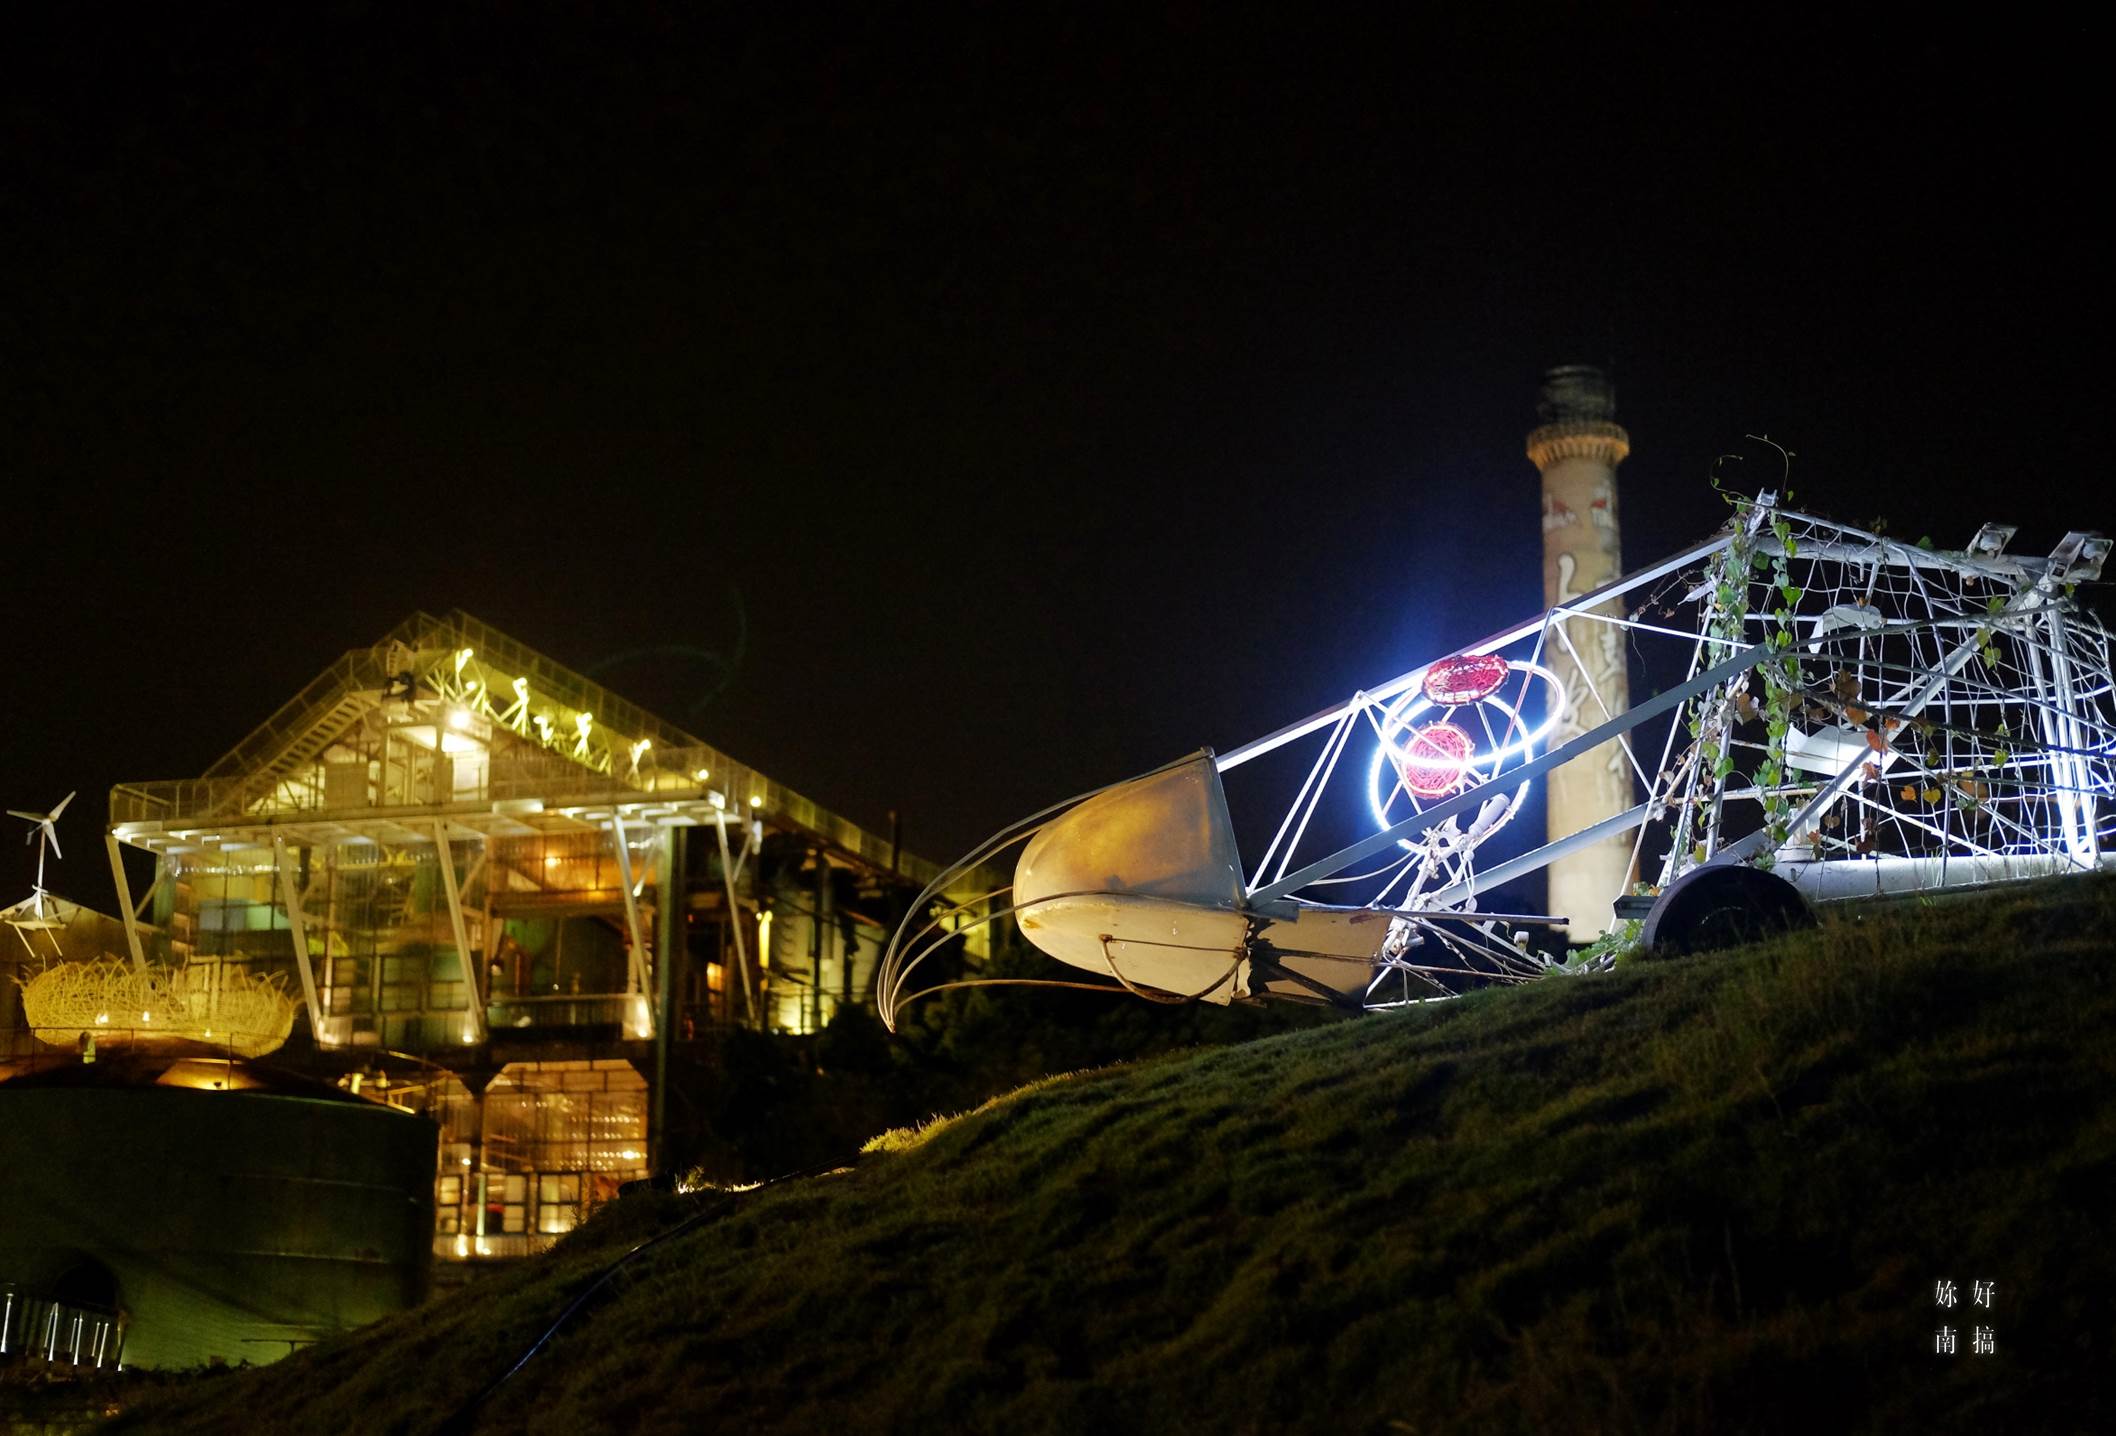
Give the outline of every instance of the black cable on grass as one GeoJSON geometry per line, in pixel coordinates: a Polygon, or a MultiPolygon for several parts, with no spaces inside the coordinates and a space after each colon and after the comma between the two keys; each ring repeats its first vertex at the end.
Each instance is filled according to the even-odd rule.
{"type": "Polygon", "coordinates": [[[569,1302],[556,1318],[504,1372],[466,1401],[435,1429],[434,1436],[467,1436],[481,1407],[534,1358],[553,1339],[599,1290],[613,1280],[619,1269],[649,1249],[699,1227],[708,1220],[728,1213],[739,1203],[734,1199],[789,1181],[842,1169],[852,1163],[842,1162],[813,1167],[769,1178],[739,1192],[721,1192],[721,1198],[673,1227],[633,1246],[597,1272],[593,1281],[569,1302]]]}

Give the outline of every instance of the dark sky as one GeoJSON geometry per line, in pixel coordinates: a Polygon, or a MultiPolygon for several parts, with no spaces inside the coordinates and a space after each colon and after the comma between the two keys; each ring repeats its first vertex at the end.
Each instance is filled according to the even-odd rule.
{"type": "Polygon", "coordinates": [[[1649,7],[1541,7],[1508,30],[1407,15],[1367,29],[1317,6],[1254,22],[1200,6],[1157,15],[1003,6],[981,20],[925,7],[309,6],[84,8],[13,26],[0,83],[0,322],[13,671],[0,799],[15,808],[83,789],[58,889],[107,902],[95,840],[113,781],[196,775],[325,664],[417,608],[465,607],[862,823],[902,808],[910,846],[941,858],[1028,809],[1208,743],[1225,749],[1539,607],[1535,475],[1521,454],[1539,371],[1568,360],[1613,365],[1635,454],[1623,470],[1627,558],[1639,564],[1717,525],[1710,463],[1754,432],[1788,443],[1803,504],[1957,545],[1987,516],[2021,522],[2025,548],[2113,522],[2104,481],[2102,34],[1872,19],[1718,34],[1649,7]]]}

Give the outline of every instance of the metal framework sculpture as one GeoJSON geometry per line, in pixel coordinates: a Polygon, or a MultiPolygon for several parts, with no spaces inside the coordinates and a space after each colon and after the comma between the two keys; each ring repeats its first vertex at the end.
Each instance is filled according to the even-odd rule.
{"type": "Polygon", "coordinates": [[[1658,915],[1706,874],[1729,871],[1821,901],[2100,868],[2113,834],[2106,796],[2116,787],[2116,696],[2108,631],[2075,600],[2076,585],[2099,578],[2110,540],[2073,532],[2044,560],[2006,554],[2013,529],[1987,524],[1961,552],[1944,552],[1784,508],[1770,493],[1734,500],[1734,519],[1712,539],[1364,691],[1226,755],[1205,753],[1054,807],[998,834],[943,878],[1025,843],[1013,884],[971,907],[917,908],[887,951],[878,996],[890,1024],[911,997],[961,984],[912,985],[913,974],[960,928],[1012,915],[1039,949],[1145,996],[1216,1001],[1277,996],[1375,1008],[1455,994],[1468,981],[1513,981],[1591,966],[1532,954],[1523,928],[1566,918],[1480,911],[1482,897],[1588,844],[1628,841],[1637,884],[1658,915]],[[1575,760],[1622,765],[1641,800],[1625,811],[1501,862],[1482,859],[1542,774],[1575,760]],[[1271,840],[1253,866],[1239,863],[1223,783],[1254,774],[1294,789],[1271,840]],[[1548,662],[1562,652],[1581,674],[1628,668],[1644,701],[1562,690],[1548,662]]]}

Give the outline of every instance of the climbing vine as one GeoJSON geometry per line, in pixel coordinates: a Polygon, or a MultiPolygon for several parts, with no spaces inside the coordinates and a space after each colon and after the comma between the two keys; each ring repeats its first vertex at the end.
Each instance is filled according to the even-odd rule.
{"type": "Polygon", "coordinates": [[[1757,783],[1764,790],[1763,807],[1770,843],[1758,859],[1758,866],[1769,868],[1776,850],[1786,842],[1793,803],[1782,787],[1787,773],[1787,747],[1793,709],[1804,689],[1804,676],[1794,643],[1793,617],[1803,593],[1792,581],[1789,561],[1797,555],[1798,543],[1787,520],[1774,511],[1771,523],[1773,535],[1778,541],[1770,556],[1769,621],[1764,632],[1771,651],[1756,667],[1764,684],[1765,755],[1757,770],[1757,783]]]}
{"type": "MultiPolygon", "coordinates": [[[[1804,591],[1792,580],[1791,565],[1800,548],[1790,522],[1773,506],[1760,513],[1753,498],[1725,488],[1714,475],[1713,481],[1733,510],[1730,541],[1712,569],[1706,630],[1723,658],[1749,646],[1749,603],[1756,574],[1767,575],[1762,640],[1770,650],[1753,670],[1763,685],[1760,707],[1750,695],[1746,678],[1737,680],[1731,703],[1714,704],[1701,699],[1692,714],[1688,728],[1704,759],[1715,744],[1710,770],[1714,789],[1722,791],[1734,773],[1732,734],[1724,728],[1736,718],[1761,718],[1765,733],[1764,752],[1752,776],[1760,792],[1769,844],[1753,861],[1768,870],[1788,837],[1793,803],[1782,787],[1788,772],[1788,743],[1794,712],[1803,698],[1805,677],[1795,645],[1794,619],[1804,591]],[[1774,544],[1765,546],[1758,537],[1766,511],[1774,544]],[[1707,722],[1716,706],[1719,723],[1707,722]]],[[[1692,856],[1699,862],[1707,856],[1701,837],[1692,856]]]]}

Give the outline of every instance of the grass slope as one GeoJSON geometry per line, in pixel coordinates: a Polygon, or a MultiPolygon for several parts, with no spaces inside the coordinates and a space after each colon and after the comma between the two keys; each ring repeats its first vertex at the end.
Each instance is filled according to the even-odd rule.
{"type": "Polygon", "coordinates": [[[613,1253],[700,1210],[706,1221],[649,1252],[477,1416],[479,1432],[893,1431],[1511,1431],[2115,1429],[2116,1145],[2116,882],[2088,878],[1910,906],[1736,954],[1647,964],[1043,1083],[916,1135],[899,1134],[852,1170],[739,1195],[627,1199],[549,1256],[425,1308],[266,1368],[145,1394],[111,1430],[425,1433],[506,1365],[613,1253]],[[1935,1356],[1932,1333],[1944,1321],[1960,1330],[1960,1354],[1935,1356]],[[1970,1327],[1995,1327],[1997,1355],[1970,1354],[1970,1327]],[[1996,1306],[1972,1312],[1970,1281],[1996,1281],[1996,1306]],[[1934,1307],[1941,1279],[1964,1293],[1953,1313],[1934,1307]]]}

